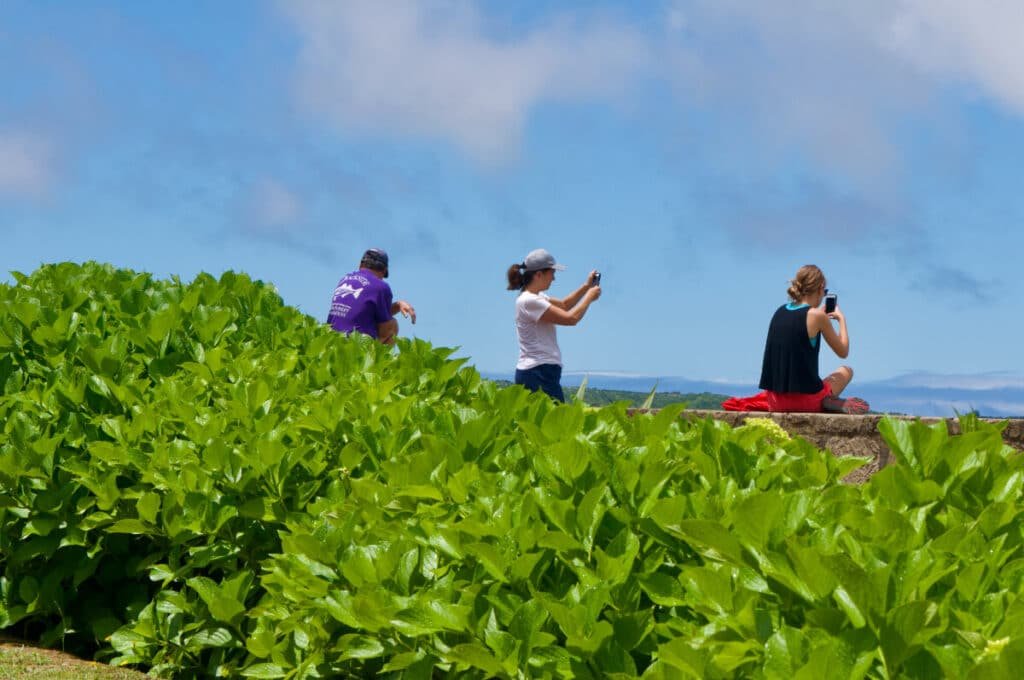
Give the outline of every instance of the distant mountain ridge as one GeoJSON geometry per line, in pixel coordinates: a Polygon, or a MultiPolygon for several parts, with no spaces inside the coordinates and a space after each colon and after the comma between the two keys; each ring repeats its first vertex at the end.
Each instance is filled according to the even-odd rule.
{"type": "MultiPolygon", "coordinates": [[[[1008,372],[998,372],[970,375],[914,372],[882,380],[861,382],[855,379],[849,393],[866,399],[874,411],[914,415],[947,417],[972,411],[991,417],[1024,417],[1024,375],[1008,372]]],[[[611,371],[568,371],[563,374],[563,385],[567,388],[578,386],[586,375],[589,387],[595,388],[647,393],[657,385],[657,392],[709,393],[745,396],[759,392],[756,384],[688,379],[680,376],[653,376],[611,371]]],[[[486,377],[509,380],[511,375],[495,372],[482,372],[486,377]]]]}

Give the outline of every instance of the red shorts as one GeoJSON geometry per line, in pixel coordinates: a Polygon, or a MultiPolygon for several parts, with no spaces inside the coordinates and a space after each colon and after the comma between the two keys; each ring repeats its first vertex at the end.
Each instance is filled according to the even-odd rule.
{"type": "Polygon", "coordinates": [[[822,412],[822,400],[831,395],[831,386],[826,380],[818,393],[778,393],[770,391],[766,391],[769,410],[773,412],[822,412]]]}

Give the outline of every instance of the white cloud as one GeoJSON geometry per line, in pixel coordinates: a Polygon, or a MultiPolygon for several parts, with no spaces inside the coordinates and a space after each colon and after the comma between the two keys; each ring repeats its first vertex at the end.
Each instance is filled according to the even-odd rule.
{"type": "Polygon", "coordinates": [[[496,36],[484,2],[469,0],[346,0],[299,0],[280,4],[301,37],[296,90],[305,109],[346,132],[449,140],[477,159],[499,162],[515,154],[530,113],[540,104],[552,100],[623,99],[632,80],[663,77],[678,85],[685,107],[705,107],[724,123],[748,125],[754,138],[768,155],[787,159],[794,152],[835,177],[875,194],[884,194],[905,162],[896,135],[909,118],[957,134],[956,119],[936,119],[935,99],[947,84],[964,84],[1024,115],[1024,41],[1018,38],[1024,22],[1024,4],[1018,0],[786,0],[772,4],[739,0],[675,0],[664,5],[664,34],[646,33],[622,20],[614,23],[583,14],[550,16],[519,34],[496,36]]]}
{"type": "Polygon", "coordinates": [[[941,78],[955,78],[971,84],[1019,114],[1024,114],[1024,44],[1021,38],[1024,30],[1024,4],[1018,0],[903,0],[895,4],[894,14],[888,21],[881,40],[895,53],[924,70],[941,78]]]}
{"type": "MultiPolygon", "coordinates": [[[[935,226],[920,208],[919,178],[926,177],[933,186],[959,190],[984,162],[969,106],[981,103],[1024,116],[1024,44],[1024,3],[1020,0],[781,0],[772,3],[746,0],[669,0],[662,18],[663,56],[657,61],[678,95],[677,105],[694,123],[679,155],[696,174],[688,180],[703,209],[731,236],[762,245],[793,242],[789,237],[815,230],[829,241],[891,253],[894,240],[933,270],[938,267],[929,233],[935,226]],[[707,195],[729,197],[729,202],[707,202],[707,195]]],[[[969,298],[978,287],[966,285],[957,292],[969,298]]],[[[935,277],[924,277],[918,286],[941,282],[935,277]]]]}
{"type": "Polygon", "coordinates": [[[781,162],[800,160],[873,193],[884,193],[892,173],[900,167],[900,156],[891,139],[891,127],[904,115],[921,109],[932,93],[932,88],[913,67],[879,42],[880,31],[891,14],[879,0],[852,2],[796,0],[777,3],[746,2],[737,0],[686,0],[675,3],[666,27],[670,30],[684,22],[686,31],[669,30],[668,77],[676,83],[685,103],[708,108],[722,124],[750,129],[751,155],[774,158],[781,162]]]}
{"type": "Polygon", "coordinates": [[[792,0],[770,3],[743,0],[675,0],[664,19],[671,58],[662,61],[675,71],[670,74],[686,97],[709,106],[726,119],[740,119],[754,125],[756,139],[782,157],[796,151],[819,167],[880,195],[904,162],[899,142],[910,119],[918,126],[940,125],[941,137],[957,133],[958,122],[935,103],[950,85],[964,85],[1019,114],[1024,114],[1024,43],[1024,4],[1019,0],[792,0]]]}
{"type": "Polygon", "coordinates": [[[53,146],[49,139],[39,134],[16,130],[14,131],[0,131],[0,195],[5,195],[22,198],[37,198],[47,194],[55,178],[55,156],[53,146]]]}
{"type": "Polygon", "coordinates": [[[298,90],[305,108],[343,130],[450,140],[474,158],[497,163],[515,154],[530,112],[541,102],[609,97],[621,92],[648,60],[648,49],[638,32],[613,23],[555,21],[516,38],[490,36],[474,3],[439,0],[424,3],[416,0],[349,0],[345,2],[308,1],[282,3],[283,11],[294,21],[302,41],[298,75],[298,90]]]}

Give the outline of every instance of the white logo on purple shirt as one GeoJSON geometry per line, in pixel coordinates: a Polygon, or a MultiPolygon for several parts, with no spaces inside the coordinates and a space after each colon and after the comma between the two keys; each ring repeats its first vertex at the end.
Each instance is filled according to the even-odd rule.
{"type": "Polygon", "coordinates": [[[358,299],[364,289],[362,288],[357,288],[347,283],[343,283],[335,289],[335,297],[343,299],[348,296],[358,299]]]}

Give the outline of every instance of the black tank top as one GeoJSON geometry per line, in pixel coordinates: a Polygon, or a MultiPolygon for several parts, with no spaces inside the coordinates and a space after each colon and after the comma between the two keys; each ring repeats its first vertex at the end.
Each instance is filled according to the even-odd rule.
{"type": "Polygon", "coordinates": [[[769,327],[765,348],[759,388],[776,392],[816,393],[824,387],[819,375],[818,360],[822,334],[817,335],[813,347],[807,333],[807,317],[810,307],[806,306],[796,309],[790,309],[784,304],[775,312],[769,327]]]}

